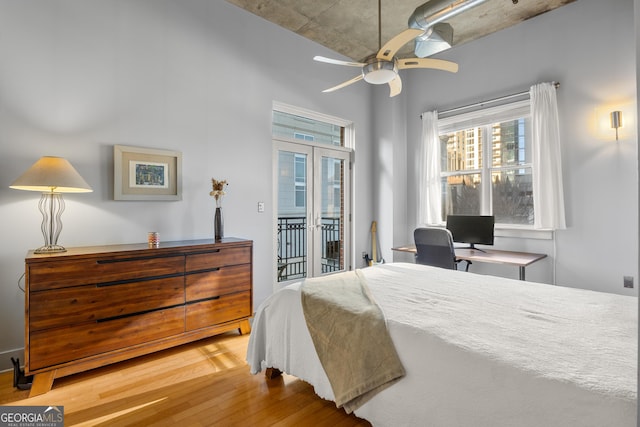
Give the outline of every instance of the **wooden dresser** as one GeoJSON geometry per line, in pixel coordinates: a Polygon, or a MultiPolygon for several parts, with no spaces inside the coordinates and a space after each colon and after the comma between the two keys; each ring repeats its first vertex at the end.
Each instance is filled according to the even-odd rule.
{"type": "Polygon", "coordinates": [[[236,329],[243,333],[250,333],[249,320],[253,313],[252,282],[252,241],[226,237],[223,241],[203,240],[163,242],[156,248],[149,248],[147,244],[136,244],[70,248],[64,253],[39,255],[29,252],[26,258],[25,339],[25,374],[34,376],[30,396],[41,394],[51,389],[54,379],[236,329]]]}

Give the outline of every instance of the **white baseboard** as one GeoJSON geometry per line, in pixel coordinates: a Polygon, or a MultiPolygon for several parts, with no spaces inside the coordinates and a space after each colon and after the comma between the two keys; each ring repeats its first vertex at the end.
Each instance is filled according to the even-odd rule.
{"type": "Polygon", "coordinates": [[[17,349],[0,352],[0,372],[5,372],[13,369],[13,365],[10,358],[19,359],[21,366],[24,366],[24,348],[19,348],[17,349]]]}

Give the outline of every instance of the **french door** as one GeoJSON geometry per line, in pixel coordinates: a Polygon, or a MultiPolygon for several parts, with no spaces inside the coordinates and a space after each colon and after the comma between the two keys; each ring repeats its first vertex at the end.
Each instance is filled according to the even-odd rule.
{"type": "Polygon", "coordinates": [[[288,282],[349,269],[350,227],[350,151],[342,147],[316,146],[308,143],[276,140],[274,146],[274,161],[277,165],[277,186],[276,265],[277,282],[288,282]]]}

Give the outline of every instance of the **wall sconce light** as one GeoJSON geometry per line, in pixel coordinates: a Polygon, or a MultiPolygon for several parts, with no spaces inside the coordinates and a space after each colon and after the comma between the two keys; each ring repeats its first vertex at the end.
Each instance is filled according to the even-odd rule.
{"type": "Polygon", "coordinates": [[[70,163],[65,158],[44,156],[40,159],[9,186],[14,189],[43,192],[38,206],[43,216],[41,228],[45,245],[35,250],[35,254],[65,252],[65,247],[56,244],[62,228],[61,216],[65,206],[61,193],[70,193],[93,192],[91,188],[70,163]]]}
{"type": "Polygon", "coordinates": [[[615,128],[616,132],[616,142],[618,139],[618,128],[622,127],[623,122],[622,121],[622,112],[620,111],[614,111],[610,113],[610,116],[611,128],[615,128]]]}

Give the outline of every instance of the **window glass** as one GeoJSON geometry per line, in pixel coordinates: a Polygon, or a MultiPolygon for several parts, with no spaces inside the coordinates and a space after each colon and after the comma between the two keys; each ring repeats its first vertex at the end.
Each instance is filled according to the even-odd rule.
{"type": "Polygon", "coordinates": [[[448,172],[471,170],[479,170],[482,166],[482,139],[481,128],[476,128],[466,129],[445,134],[440,136],[441,146],[441,153],[447,153],[442,156],[441,170],[448,172]]]}
{"type": "Polygon", "coordinates": [[[520,118],[520,119],[503,122],[493,125],[492,167],[501,167],[515,165],[523,165],[531,162],[530,145],[526,143],[530,138],[530,120],[527,118],[520,118]]]}
{"type": "Polygon", "coordinates": [[[503,106],[499,112],[492,115],[492,119],[500,118],[501,113],[506,119],[482,124],[480,114],[475,111],[471,121],[466,115],[461,115],[457,127],[455,117],[447,117],[445,126],[440,126],[441,160],[441,173],[443,190],[442,209],[443,220],[450,214],[487,215],[494,215],[498,224],[533,225],[534,219],[532,165],[530,141],[530,121],[529,114],[523,111],[520,104],[516,111],[523,116],[514,118],[514,112],[503,106]],[[463,127],[474,122],[479,124],[469,127],[463,127]]]}
{"type": "Polygon", "coordinates": [[[496,223],[513,224],[521,224],[526,225],[533,224],[533,213],[534,215],[533,205],[532,176],[531,167],[499,171],[492,174],[492,212],[495,217],[496,223]]]}
{"type": "Polygon", "coordinates": [[[321,121],[274,110],[273,112],[272,135],[275,137],[281,137],[312,142],[334,146],[344,146],[344,128],[341,126],[321,121]]]}
{"type": "Polygon", "coordinates": [[[465,215],[478,215],[481,211],[481,197],[482,193],[481,180],[481,176],[478,172],[473,174],[460,174],[450,175],[442,179],[443,190],[442,193],[443,218],[446,219],[446,215],[450,214],[465,215]]]}

